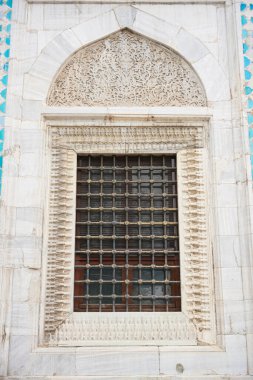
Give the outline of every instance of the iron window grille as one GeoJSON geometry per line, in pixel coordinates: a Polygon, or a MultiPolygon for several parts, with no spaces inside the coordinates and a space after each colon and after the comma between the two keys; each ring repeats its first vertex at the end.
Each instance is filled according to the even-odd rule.
{"type": "Polygon", "coordinates": [[[139,155],[110,156],[102,155],[77,155],[77,185],[74,296],[74,311],[93,312],[142,312],[181,311],[178,216],[177,199],[177,178],[176,155],[151,155],[147,156],[139,155]]]}

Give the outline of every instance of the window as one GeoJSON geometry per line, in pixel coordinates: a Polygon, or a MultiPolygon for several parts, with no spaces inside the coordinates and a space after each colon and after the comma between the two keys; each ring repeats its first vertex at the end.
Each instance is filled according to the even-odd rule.
{"type": "Polygon", "coordinates": [[[51,146],[49,202],[45,236],[46,275],[45,280],[45,305],[42,332],[43,341],[52,346],[120,345],[124,343],[134,345],[159,345],[178,344],[196,345],[197,341],[213,342],[215,338],[215,317],[212,294],[211,248],[208,236],[208,210],[206,186],[207,182],[206,174],[207,152],[204,147],[204,128],[189,120],[187,126],[165,125],[163,118],[155,118],[157,125],[144,125],[141,117],[132,117],[130,127],[128,115],[126,119],[108,121],[109,125],[104,126],[104,120],[77,119],[75,127],[65,127],[66,120],[51,121],[49,132],[51,146]],[[180,276],[179,271],[179,247],[180,251],[180,276]],[[121,152],[129,152],[125,157],[121,152]]]}
{"type": "Polygon", "coordinates": [[[177,198],[177,180],[176,155],[129,155],[125,156],[89,155],[77,155],[77,191],[76,214],[75,271],[74,302],[74,311],[99,312],[133,312],[180,311],[181,306],[180,285],[178,219],[177,198]]]}

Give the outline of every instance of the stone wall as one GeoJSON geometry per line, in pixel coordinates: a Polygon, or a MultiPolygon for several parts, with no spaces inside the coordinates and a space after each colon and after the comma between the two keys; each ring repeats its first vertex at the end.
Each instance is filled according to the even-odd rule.
{"type": "MultiPolygon", "coordinates": [[[[240,4],[227,2],[164,2],[154,3],[139,1],[133,5],[116,3],[95,3],[34,0],[19,0],[13,2],[11,49],[5,129],[3,180],[0,216],[1,252],[1,328],[2,340],[0,352],[0,375],[9,379],[36,378],[43,379],[48,378],[71,379],[76,376],[83,378],[138,379],[151,378],[236,379],[253,377],[252,232],[252,184],[247,120],[242,108],[242,84],[243,72],[240,4]],[[197,127],[201,129],[201,147],[205,153],[200,162],[207,175],[207,193],[205,206],[208,211],[208,240],[212,253],[209,257],[209,293],[210,334],[183,344],[178,342],[166,345],[155,342],[151,345],[103,344],[86,345],[84,340],[76,341],[71,334],[72,343],[65,345],[60,338],[56,344],[48,345],[44,339],[44,316],[48,302],[46,296],[50,210],[50,175],[55,172],[51,169],[52,129],[95,127],[107,128],[120,127],[157,127],[157,123],[179,129],[197,127]],[[56,77],[77,51],[117,32],[124,28],[174,52],[189,65],[199,79],[207,100],[207,104],[154,104],[108,104],[56,104],[47,100],[56,77]]],[[[191,162],[192,155],[182,154],[182,159],[191,162]]],[[[188,165],[197,178],[193,163],[188,165]]],[[[140,143],[140,152],[148,151],[140,143]]],[[[194,327],[198,329],[198,324],[193,317],[194,327]]],[[[199,194],[199,186],[193,190],[199,194]]],[[[198,267],[195,272],[201,277],[198,267]]]]}

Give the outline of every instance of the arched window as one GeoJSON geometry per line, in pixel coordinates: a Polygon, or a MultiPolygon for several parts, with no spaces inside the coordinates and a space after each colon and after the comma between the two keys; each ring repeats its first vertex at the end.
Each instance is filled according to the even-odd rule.
{"type": "Polygon", "coordinates": [[[49,106],[65,108],[65,117],[60,119],[48,118],[50,148],[51,152],[47,247],[46,295],[44,327],[45,341],[50,345],[95,344],[118,344],[125,342],[132,344],[169,344],[177,342],[187,344],[196,344],[197,340],[212,342],[213,332],[212,275],[208,269],[211,258],[208,236],[208,212],[206,200],[206,150],[205,129],[207,125],[205,118],[170,117],[163,112],[170,107],[206,107],[206,99],[203,87],[196,73],[186,61],[172,50],[125,29],[77,51],[66,63],[51,86],[48,98],[49,106]],[[66,112],[66,107],[79,107],[81,111],[74,118],[66,112]],[[135,106],[139,106],[143,113],[136,113],[135,106]]]}

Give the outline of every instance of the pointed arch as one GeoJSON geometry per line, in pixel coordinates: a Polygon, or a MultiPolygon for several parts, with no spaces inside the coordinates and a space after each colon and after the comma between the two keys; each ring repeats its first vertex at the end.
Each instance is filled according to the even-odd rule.
{"type": "MultiPolygon", "coordinates": [[[[182,28],[165,22],[140,10],[135,9],[134,16],[130,21],[127,17],[125,22],[116,11],[110,11],[88,20],[61,33],[57,36],[44,48],[26,76],[24,87],[24,98],[31,100],[39,100],[45,103],[49,92],[50,86],[57,76],[63,64],[76,52],[80,49],[123,29],[126,25],[132,31],[149,38],[176,52],[193,67],[203,85],[206,95],[208,101],[226,100],[230,99],[229,85],[228,80],[217,61],[202,42],[182,28]]],[[[133,8],[128,6],[130,10],[133,8]]]]}
{"type": "Polygon", "coordinates": [[[51,87],[47,103],[51,106],[206,106],[206,98],[203,86],[195,72],[185,60],[172,50],[127,29],[123,29],[97,42],[82,48],[73,55],[62,68],[51,87]]]}

